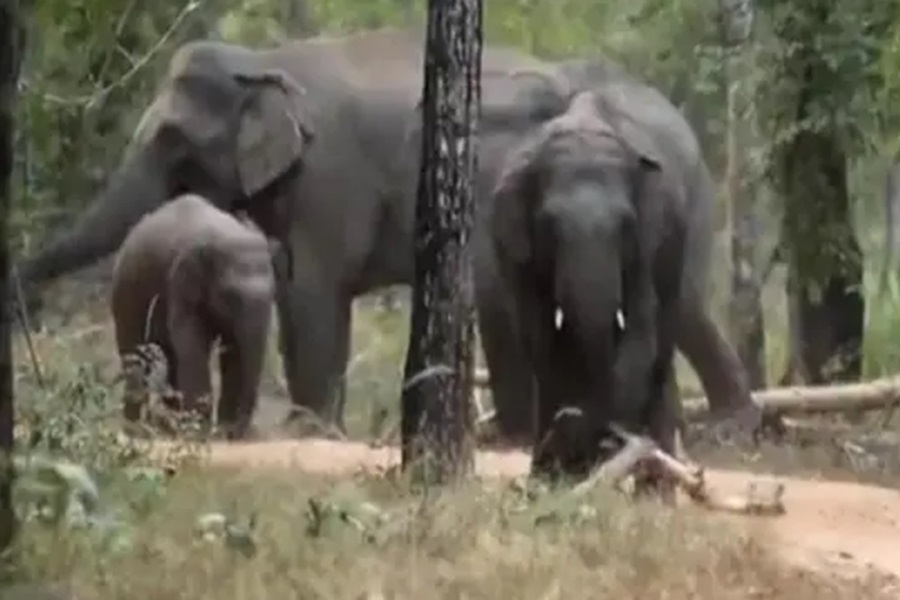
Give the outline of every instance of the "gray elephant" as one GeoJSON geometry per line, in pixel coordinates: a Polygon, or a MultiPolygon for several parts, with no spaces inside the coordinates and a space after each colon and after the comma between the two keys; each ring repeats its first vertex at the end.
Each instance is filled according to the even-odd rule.
{"type": "MultiPolygon", "coordinates": [[[[290,280],[278,278],[276,296],[282,357],[292,402],[315,412],[323,421],[341,426],[341,406],[333,400],[348,360],[352,298],[386,285],[411,282],[413,273],[413,220],[419,148],[410,134],[421,120],[415,109],[421,91],[423,55],[422,34],[383,30],[342,37],[314,38],[259,51],[217,42],[193,42],[182,47],[173,58],[168,73],[135,134],[131,148],[100,198],[75,227],[18,266],[24,283],[31,286],[85,266],[114,251],[137,220],[173,194],[192,190],[228,211],[243,207],[268,235],[283,241],[291,263],[290,280]],[[307,143],[314,130],[316,142],[307,143]]],[[[566,102],[537,78],[523,77],[510,84],[507,76],[516,71],[561,69],[513,50],[485,45],[482,72],[488,84],[483,96],[489,114],[482,132],[480,202],[487,197],[505,148],[533,127],[565,110],[566,102]],[[534,103],[533,97],[553,100],[534,103]]],[[[750,401],[735,365],[721,358],[728,348],[715,346],[708,337],[698,337],[690,361],[698,369],[714,405],[721,409],[750,401]]]]}
{"type": "MultiPolygon", "coordinates": [[[[518,376],[536,381],[537,415],[532,471],[544,475],[560,469],[569,475],[584,476],[597,459],[610,422],[635,433],[649,433],[665,451],[674,451],[677,416],[671,410],[678,400],[664,397],[672,390],[674,352],[688,216],[699,198],[681,192],[681,168],[652,127],[629,121],[632,116],[611,105],[603,92],[579,92],[564,113],[540,126],[509,153],[486,211],[493,258],[509,303],[504,307],[516,337],[506,340],[507,348],[517,348],[527,359],[518,376]],[[548,440],[558,412],[568,405],[577,407],[582,415],[580,432],[570,431],[563,443],[548,440]]],[[[482,330],[491,331],[492,322],[482,321],[482,330]]]]}
{"type": "MultiPolygon", "coordinates": [[[[529,67],[509,73],[487,73],[482,84],[483,103],[479,134],[479,197],[489,197],[509,156],[541,134],[546,123],[570,110],[572,98],[585,90],[595,95],[600,103],[620,116],[618,128],[632,138],[645,140],[644,147],[654,147],[664,161],[666,185],[688,204],[684,273],[679,293],[681,299],[675,341],[701,379],[715,419],[730,433],[756,433],[761,424],[761,410],[751,399],[746,373],[737,355],[711,318],[706,303],[709,263],[713,237],[714,186],[694,132],[683,116],[661,93],[603,59],[581,59],[529,67]]],[[[528,372],[528,358],[522,348],[511,341],[517,339],[516,320],[508,308],[514,303],[498,265],[490,223],[494,208],[491,201],[479,202],[472,241],[475,260],[475,285],[479,332],[490,376],[490,383],[501,438],[517,444],[529,444],[533,437],[535,382],[521,373],[528,372]]],[[[417,147],[419,133],[410,134],[410,147],[417,147]]]]}
{"type": "MultiPolygon", "coordinates": [[[[348,360],[351,306],[354,297],[392,283],[408,283],[412,277],[413,219],[415,176],[398,182],[396,158],[415,113],[413,108],[421,91],[423,51],[421,36],[386,29],[347,37],[309,39],[262,51],[211,41],[187,43],[175,54],[157,94],[141,120],[127,154],[100,197],[74,227],[18,266],[24,284],[31,287],[89,264],[114,251],[137,220],[175,194],[189,191],[202,195],[229,212],[244,208],[270,237],[283,241],[291,263],[290,278],[278,278],[276,296],[282,357],[292,402],[313,411],[325,422],[340,422],[341,410],[332,399],[348,360]]],[[[483,68],[503,72],[538,62],[512,50],[485,48],[483,68]]]]}
{"type": "MultiPolygon", "coordinates": [[[[117,255],[113,270],[111,302],[118,351],[124,362],[142,345],[153,343],[163,350],[168,368],[169,385],[182,395],[183,408],[199,411],[207,421],[211,416],[210,403],[200,403],[204,398],[211,400],[210,360],[214,342],[218,341],[222,347],[219,356],[221,387],[218,404],[218,423],[230,439],[246,437],[256,406],[275,291],[275,277],[270,242],[251,220],[226,213],[196,194],[183,194],[142,218],[128,233],[117,255]]],[[[126,405],[126,419],[135,419],[138,407],[126,405]]]]}

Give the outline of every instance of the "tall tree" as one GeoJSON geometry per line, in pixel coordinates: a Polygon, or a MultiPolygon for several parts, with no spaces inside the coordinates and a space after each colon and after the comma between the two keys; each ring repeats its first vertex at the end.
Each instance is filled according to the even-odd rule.
{"type": "Polygon", "coordinates": [[[13,393],[13,372],[11,343],[12,313],[10,277],[9,242],[9,221],[11,198],[11,180],[13,168],[13,122],[14,108],[23,40],[17,0],[0,0],[0,303],[0,407],[0,551],[7,548],[12,540],[15,530],[15,517],[12,505],[12,491],[13,475],[12,464],[14,412],[13,393]]]}
{"type": "Polygon", "coordinates": [[[482,0],[429,0],[421,113],[423,119],[420,170],[415,213],[415,275],[413,287],[411,325],[402,398],[402,460],[404,468],[431,482],[445,482],[462,476],[473,467],[472,413],[470,403],[473,381],[474,308],[471,259],[468,247],[474,216],[474,178],[477,158],[474,139],[479,111],[482,38],[482,0]]]}
{"type": "Polygon", "coordinates": [[[755,141],[753,106],[753,93],[749,79],[753,65],[750,41],[754,18],[754,0],[719,0],[723,42],[726,48],[727,113],[727,160],[725,178],[731,221],[731,295],[729,305],[729,319],[731,338],[748,374],[752,389],[764,387],[766,382],[765,363],[765,338],[761,299],[762,284],[757,256],[757,244],[762,229],[756,205],[758,196],[757,174],[753,172],[750,151],[755,141]]]}
{"type": "Polygon", "coordinates": [[[861,115],[853,112],[860,101],[861,91],[870,87],[868,66],[873,61],[871,41],[872,13],[869,4],[852,11],[826,0],[780,3],[763,0],[769,7],[776,44],[767,73],[776,108],[771,123],[774,134],[772,165],[776,186],[784,201],[781,254],[787,262],[794,374],[812,384],[859,379],[861,372],[864,313],[862,252],[855,232],[848,178],[848,162],[852,149],[850,143],[859,136],[861,115]]]}

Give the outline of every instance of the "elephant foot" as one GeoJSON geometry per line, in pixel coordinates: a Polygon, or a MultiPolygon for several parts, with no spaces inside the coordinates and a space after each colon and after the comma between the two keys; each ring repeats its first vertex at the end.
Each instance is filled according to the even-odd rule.
{"type": "Polygon", "coordinates": [[[531,433],[519,434],[514,434],[504,433],[496,427],[484,435],[484,439],[478,441],[483,441],[485,446],[497,449],[522,449],[530,447],[533,442],[531,433]]]}
{"type": "Polygon", "coordinates": [[[297,438],[316,437],[334,440],[343,440],[347,438],[342,424],[322,417],[305,406],[293,405],[288,414],[284,419],[280,427],[289,438],[297,438]]]}
{"type": "Polygon", "coordinates": [[[707,426],[699,436],[699,441],[717,446],[736,446],[742,448],[756,448],[766,432],[783,430],[784,426],[779,417],[774,415],[765,415],[761,407],[754,401],[733,411],[723,414],[713,414],[707,422],[707,426]]]}
{"type": "Polygon", "coordinates": [[[243,442],[260,441],[266,438],[262,431],[254,424],[220,424],[213,436],[217,439],[221,439],[230,442],[243,442]]]}

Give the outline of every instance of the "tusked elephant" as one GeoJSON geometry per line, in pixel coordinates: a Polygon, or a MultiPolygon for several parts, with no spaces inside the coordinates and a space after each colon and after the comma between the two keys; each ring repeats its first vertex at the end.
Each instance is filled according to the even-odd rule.
{"type": "MultiPolygon", "coordinates": [[[[165,354],[171,388],[181,393],[184,408],[196,410],[208,421],[211,416],[210,407],[199,402],[205,398],[211,401],[210,360],[214,342],[220,342],[219,365],[222,380],[218,406],[218,424],[230,440],[247,436],[256,406],[275,291],[272,245],[252,221],[226,213],[198,195],[184,193],[142,218],[129,232],[116,256],[111,289],[111,305],[118,351],[123,362],[143,344],[156,343],[165,354]]],[[[135,420],[139,407],[126,405],[126,419],[135,420]]]]}
{"type": "MultiPolygon", "coordinates": [[[[635,433],[648,433],[665,451],[674,452],[678,421],[677,398],[665,397],[675,389],[673,363],[688,216],[702,199],[682,192],[682,169],[652,128],[626,121],[631,116],[610,105],[603,91],[575,93],[566,112],[536,128],[508,154],[486,209],[492,261],[478,261],[476,268],[495,263],[507,303],[503,306],[515,335],[501,342],[525,360],[517,377],[533,380],[538,395],[532,471],[537,474],[586,476],[600,456],[601,443],[611,435],[607,425],[615,423],[635,433]],[[554,427],[559,412],[575,406],[582,417],[580,426],[554,427]]],[[[482,331],[493,336],[496,321],[482,320],[482,331]]]]}
{"type": "MultiPolygon", "coordinates": [[[[189,190],[210,198],[218,207],[231,211],[243,207],[268,235],[284,242],[291,263],[290,280],[279,278],[276,290],[281,352],[292,403],[309,409],[326,422],[341,425],[341,406],[332,400],[348,360],[351,305],[355,296],[392,284],[411,282],[413,271],[413,221],[419,154],[413,133],[421,119],[415,108],[422,90],[423,35],[381,30],[342,37],[308,39],[261,51],[210,41],[189,43],[176,52],[158,92],[137,129],[129,152],[90,211],[70,230],[18,266],[23,281],[28,287],[85,266],[114,251],[137,220],[175,194],[189,190]]],[[[488,115],[481,134],[480,180],[492,181],[505,148],[533,127],[565,110],[567,102],[538,78],[522,77],[509,84],[508,75],[522,70],[555,71],[563,68],[503,47],[485,46],[483,56],[484,100],[488,115]]],[[[688,358],[699,372],[714,406],[722,410],[751,402],[734,364],[722,358],[730,349],[714,345],[709,336],[697,336],[688,358]]],[[[519,395],[511,415],[527,408],[519,395]]],[[[530,431],[530,419],[523,419],[519,430],[530,431]]],[[[479,202],[488,196],[489,186],[482,186],[479,202]]],[[[510,394],[499,393],[503,405],[510,394]]],[[[515,425],[504,430],[515,435],[515,425]]]]}
{"type": "MultiPolygon", "coordinates": [[[[687,225],[680,306],[674,342],[700,377],[721,432],[741,435],[756,434],[762,423],[762,412],[750,395],[746,374],[740,359],[711,318],[706,304],[709,265],[713,239],[714,186],[697,139],[683,115],[657,90],[631,76],[614,64],[601,58],[575,59],[518,69],[510,73],[486,73],[482,83],[483,102],[479,130],[478,197],[489,198],[510,155],[542,131],[544,124],[569,110],[573,96],[589,91],[618,116],[619,129],[648,140],[662,158],[668,189],[683,198],[690,210],[684,218],[687,225]]],[[[495,209],[491,201],[481,201],[477,208],[472,242],[475,261],[475,290],[480,337],[490,376],[490,384],[500,437],[512,443],[528,444],[532,441],[536,392],[533,378],[521,375],[528,372],[528,358],[521,347],[511,342],[517,336],[515,317],[509,313],[510,293],[498,268],[489,221],[495,209]]],[[[418,120],[409,136],[411,149],[418,148],[418,120]]]]}

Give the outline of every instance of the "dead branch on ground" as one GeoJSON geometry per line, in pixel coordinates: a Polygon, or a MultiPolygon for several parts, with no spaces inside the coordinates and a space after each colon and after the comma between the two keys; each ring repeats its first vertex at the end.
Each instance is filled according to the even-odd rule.
{"type": "Polygon", "coordinates": [[[702,467],[684,462],[664,451],[649,438],[632,434],[619,427],[611,426],[613,432],[625,441],[625,447],[594,471],[588,478],[573,489],[572,494],[582,495],[600,484],[617,486],[636,470],[641,463],[654,462],[659,466],[664,475],[671,478],[695,503],[713,510],[750,515],[771,516],[784,514],[783,496],[784,485],[774,482],[764,487],[755,482],[750,482],[744,495],[725,495],[707,486],[702,467]]]}

